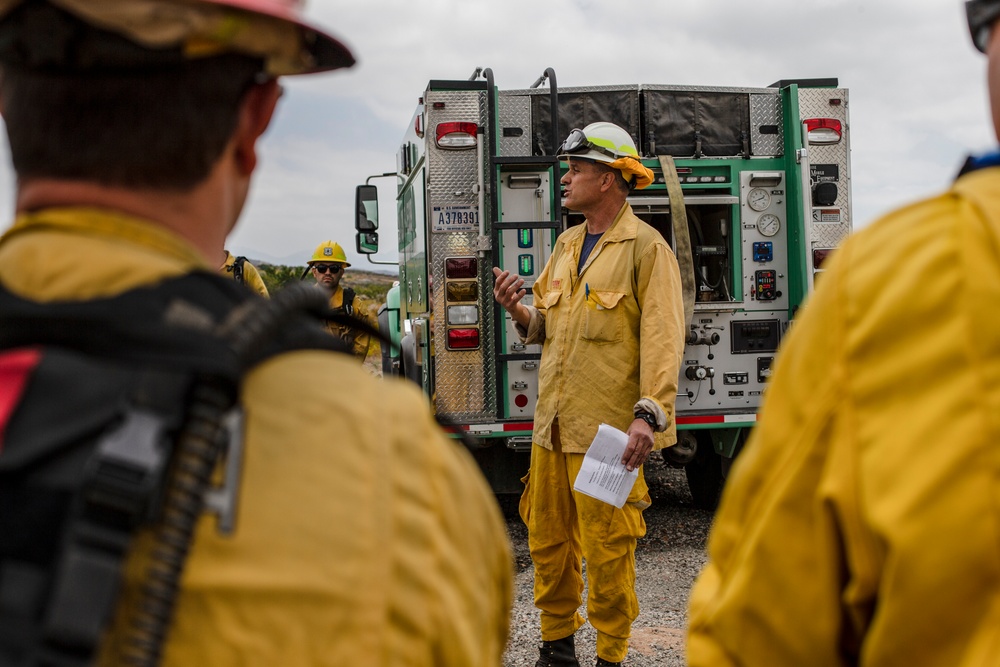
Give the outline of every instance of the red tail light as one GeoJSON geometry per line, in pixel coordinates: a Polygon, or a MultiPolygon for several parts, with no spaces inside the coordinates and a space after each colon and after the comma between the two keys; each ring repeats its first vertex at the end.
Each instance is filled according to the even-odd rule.
{"type": "Polygon", "coordinates": [[[478,268],[477,258],[473,257],[455,257],[445,259],[445,274],[447,279],[466,278],[477,278],[478,268]]]}
{"type": "Polygon", "coordinates": [[[449,329],[447,335],[448,349],[475,349],[479,347],[480,341],[479,329],[449,329]]]}
{"type": "Polygon", "coordinates": [[[813,249],[813,266],[814,270],[819,270],[832,252],[833,252],[833,249],[813,249]]]}
{"type": "Polygon", "coordinates": [[[462,149],[475,147],[478,128],[477,124],[465,122],[448,122],[446,123],[439,123],[436,128],[436,142],[438,147],[448,149],[462,149]]]}
{"type": "Polygon", "coordinates": [[[834,144],[840,142],[842,135],[842,125],[839,120],[827,118],[813,118],[804,120],[807,130],[808,143],[813,145],[834,144]]]}

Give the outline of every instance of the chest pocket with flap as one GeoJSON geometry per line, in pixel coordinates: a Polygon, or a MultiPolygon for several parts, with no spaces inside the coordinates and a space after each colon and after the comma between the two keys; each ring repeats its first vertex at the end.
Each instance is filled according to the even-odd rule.
{"type": "Polygon", "coordinates": [[[585,311],[582,336],[585,340],[601,343],[611,343],[620,342],[623,338],[625,314],[621,302],[626,293],[614,291],[595,290],[591,289],[585,311]]]}

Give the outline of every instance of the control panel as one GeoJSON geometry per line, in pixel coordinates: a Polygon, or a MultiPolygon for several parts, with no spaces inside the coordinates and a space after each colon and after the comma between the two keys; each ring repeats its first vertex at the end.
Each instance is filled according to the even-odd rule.
{"type": "MultiPolygon", "coordinates": [[[[680,413],[727,410],[754,410],[759,406],[770,377],[773,362],[788,322],[788,290],[787,187],[783,171],[747,170],[739,173],[738,220],[733,221],[733,232],[738,235],[740,262],[734,269],[742,274],[742,298],[737,308],[726,309],[723,303],[697,303],[694,318],[686,335],[686,344],[680,377],[677,408],[680,413]]],[[[706,243],[694,253],[703,257],[715,251],[713,244],[706,243]]]]}
{"type": "Polygon", "coordinates": [[[777,297],[777,275],[775,270],[771,269],[755,270],[754,285],[754,292],[753,297],[757,302],[774,301],[777,297]]]}
{"type": "Polygon", "coordinates": [[[714,312],[698,311],[695,315],[687,336],[679,383],[677,406],[679,413],[700,410],[738,409],[753,409],[759,406],[782,335],[787,323],[787,314],[779,311],[729,312],[714,312]]]}
{"type": "Polygon", "coordinates": [[[743,252],[744,283],[746,290],[744,308],[748,310],[770,309],[784,309],[788,307],[787,267],[788,263],[787,234],[786,184],[784,174],[778,171],[761,171],[751,170],[740,173],[740,209],[743,252]]]}

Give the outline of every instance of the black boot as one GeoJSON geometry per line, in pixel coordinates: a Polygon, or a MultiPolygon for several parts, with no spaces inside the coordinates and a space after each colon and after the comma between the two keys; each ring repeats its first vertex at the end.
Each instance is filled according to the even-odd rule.
{"type": "Polygon", "coordinates": [[[598,657],[596,662],[595,667],[621,667],[622,662],[611,662],[599,657],[598,657]]]}
{"type": "Polygon", "coordinates": [[[574,634],[565,638],[553,641],[543,641],[540,647],[540,656],[534,667],[580,667],[575,653],[574,634]]]}

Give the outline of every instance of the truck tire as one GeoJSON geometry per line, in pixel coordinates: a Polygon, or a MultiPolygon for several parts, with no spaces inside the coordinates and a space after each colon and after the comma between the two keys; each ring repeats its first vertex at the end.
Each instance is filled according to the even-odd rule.
{"type": "Polygon", "coordinates": [[[684,467],[689,489],[696,508],[714,511],[718,505],[725,479],[723,471],[723,457],[715,451],[711,435],[705,431],[700,431],[696,434],[697,442],[697,449],[694,459],[684,467]]]}

